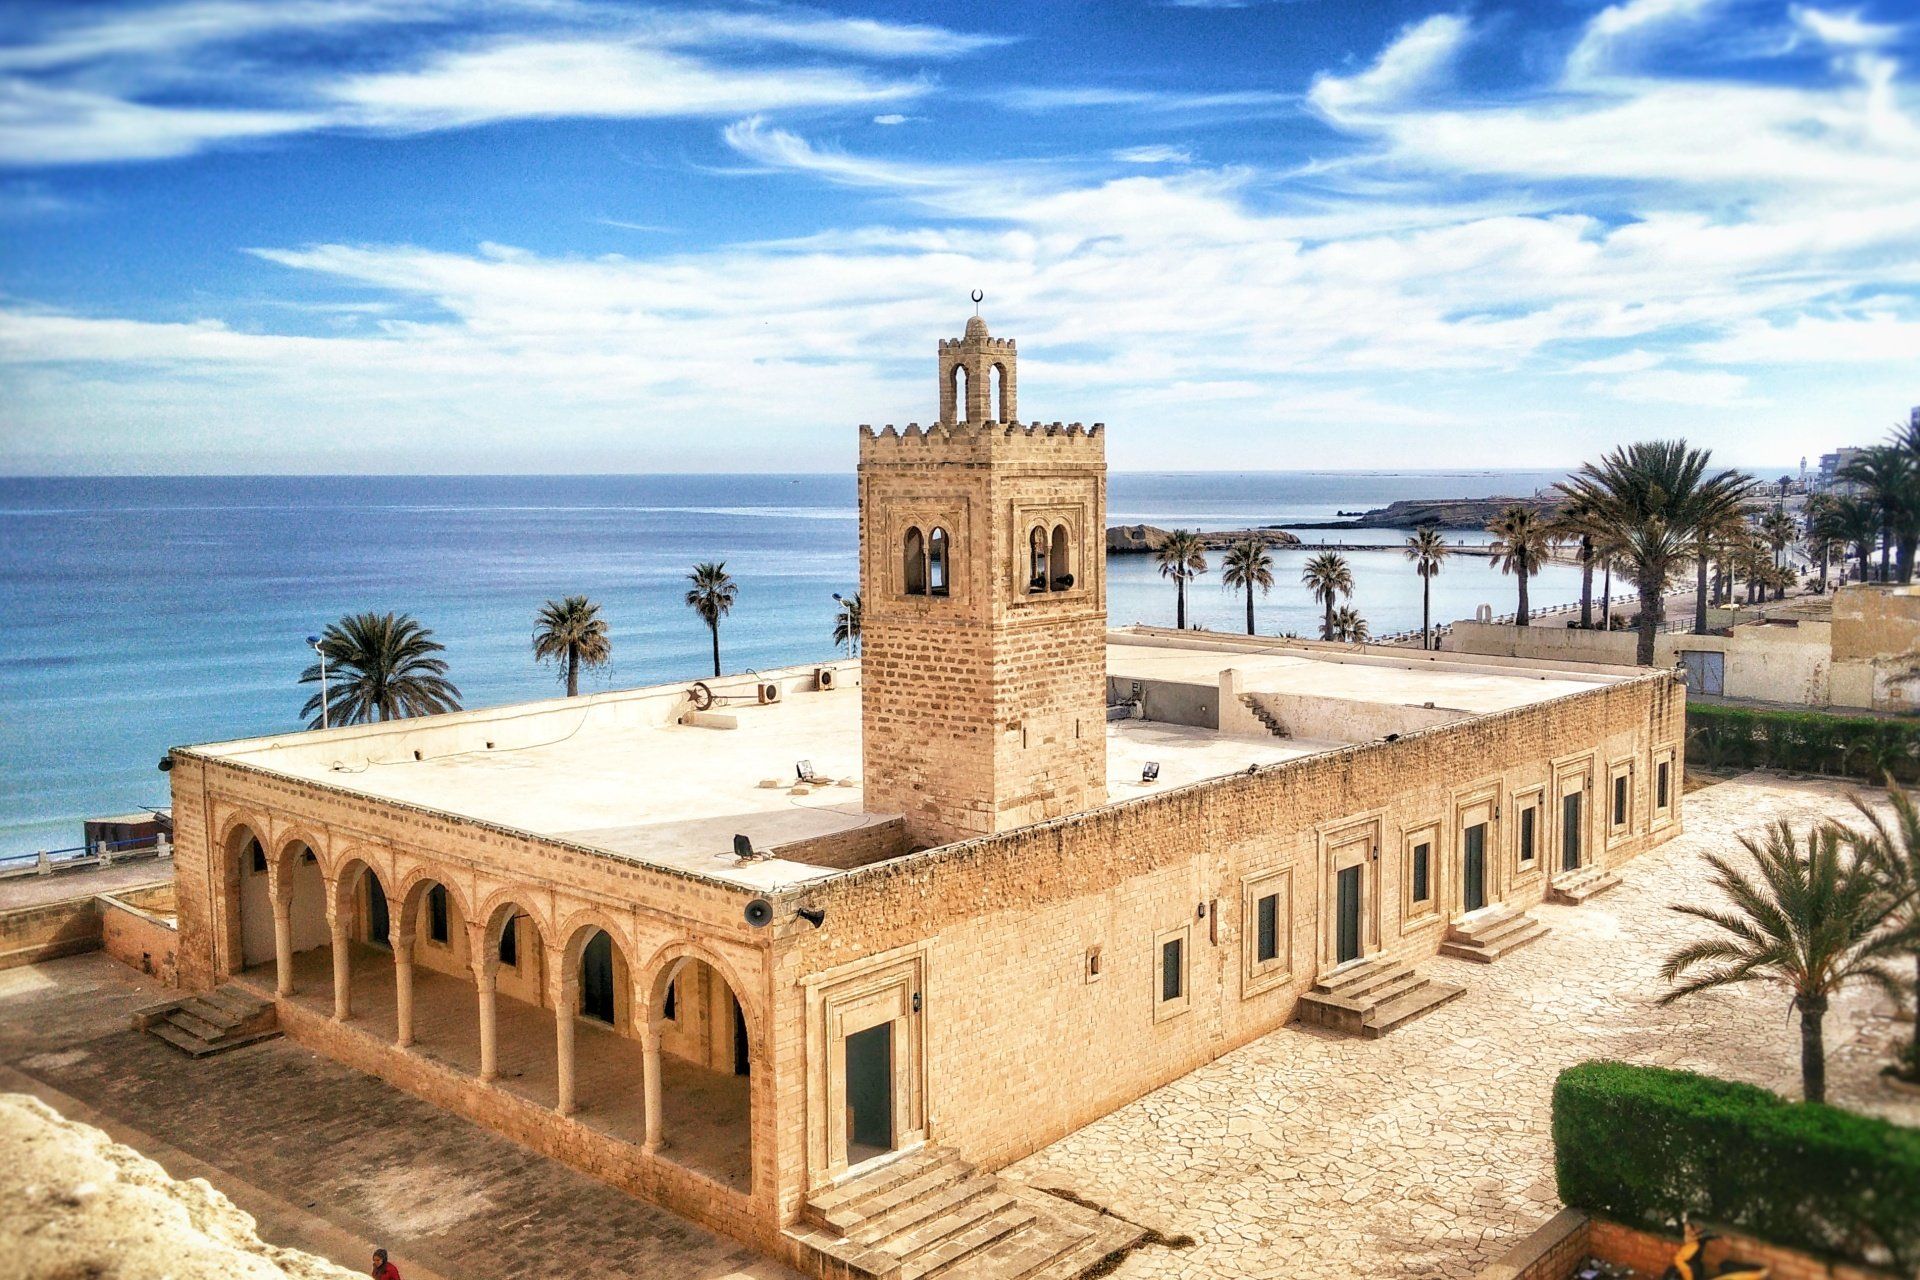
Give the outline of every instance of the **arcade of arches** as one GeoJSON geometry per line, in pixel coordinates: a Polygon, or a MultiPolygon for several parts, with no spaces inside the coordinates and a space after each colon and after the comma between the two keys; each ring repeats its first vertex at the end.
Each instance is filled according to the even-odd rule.
{"type": "Polygon", "coordinates": [[[327,861],[303,840],[289,839],[272,854],[243,822],[229,836],[229,936],[238,943],[232,971],[272,984],[277,994],[427,1058],[641,1148],[744,1195],[751,1193],[750,1088],[754,1055],[748,1018],[726,974],[697,954],[662,955],[637,974],[617,924],[581,917],[556,928],[510,893],[495,895],[479,919],[457,889],[420,867],[395,876],[352,854],[327,861]]]}

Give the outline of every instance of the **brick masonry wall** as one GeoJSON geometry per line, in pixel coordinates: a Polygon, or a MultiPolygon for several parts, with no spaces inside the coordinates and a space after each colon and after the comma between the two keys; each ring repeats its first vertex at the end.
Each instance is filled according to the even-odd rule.
{"type": "MultiPolygon", "coordinates": [[[[1458,891],[1447,853],[1459,846],[1453,818],[1463,796],[1488,793],[1506,808],[1489,844],[1495,898],[1526,908],[1545,895],[1544,853],[1526,875],[1516,865],[1513,796],[1554,782],[1557,762],[1591,754],[1596,810],[1613,761],[1633,760],[1633,819],[1625,836],[1609,841],[1596,821],[1587,865],[1615,865],[1680,830],[1678,764],[1672,782],[1674,813],[1657,831],[1648,824],[1653,752],[1683,738],[1684,689],[1662,674],[1380,743],[1352,747],[870,867],[810,888],[805,897],[828,912],[821,930],[777,930],[778,1037],[787,1042],[825,1035],[807,1024],[799,987],[808,977],[897,949],[925,948],[926,1107],[931,1137],[990,1167],[1013,1160],[1291,1019],[1297,998],[1323,970],[1320,927],[1323,854],[1328,834],[1354,822],[1376,822],[1382,855],[1374,865],[1379,953],[1415,962],[1435,953],[1451,910],[1412,923],[1403,918],[1400,849],[1405,832],[1437,823],[1435,874],[1443,893],[1458,891]],[[1290,883],[1286,975],[1268,985],[1249,984],[1243,972],[1242,893],[1245,880],[1278,872],[1290,883]],[[1157,939],[1166,930],[1188,929],[1191,993],[1185,1013],[1155,1021],[1157,939]],[[1102,973],[1089,977],[1088,954],[1100,948],[1102,973]]],[[[788,1162],[807,1159],[804,1130],[783,1096],[781,1144],[788,1162]]]]}
{"type": "Polygon", "coordinates": [[[837,832],[776,847],[769,852],[783,859],[834,869],[851,869],[897,856],[908,851],[908,842],[904,821],[898,818],[870,822],[850,831],[837,832]]]}
{"type": "Polygon", "coordinates": [[[173,911],[174,887],[170,884],[96,899],[101,928],[101,947],[113,958],[170,986],[177,985],[177,930],[169,913],[173,911]]]}

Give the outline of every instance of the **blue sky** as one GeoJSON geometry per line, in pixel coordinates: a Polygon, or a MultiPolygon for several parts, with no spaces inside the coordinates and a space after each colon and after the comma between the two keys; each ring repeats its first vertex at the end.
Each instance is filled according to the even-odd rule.
{"type": "Polygon", "coordinates": [[[1920,11],[1905,0],[1823,6],[1738,0],[1204,3],[840,6],[199,0],[155,5],[13,4],[0,14],[0,472],[327,472],[829,470],[851,465],[855,423],[927,421],[934,405],[933,341],[958,332],[978,287],[995,332],[1020,341],[1024,417],[1107,422],[1116,468],[1250,469],[1566,465],[1628,438],[1684,433],[1732,462],[1776,463],[1885,433],[1920,395],[1920,11]]]}

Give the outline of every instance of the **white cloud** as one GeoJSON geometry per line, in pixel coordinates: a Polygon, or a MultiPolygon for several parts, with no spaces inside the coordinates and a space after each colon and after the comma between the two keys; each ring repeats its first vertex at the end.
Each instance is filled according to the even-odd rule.
{"type": "Polygon", "coordinates": [[[897,126],[907,124],[913,117],[898,113],[887,113],[874,116],[872,121],[875,125],[884,126],[897,126]]]}
{"type": "Polygon", "coordinates": [[[1114,159],[1123,163],[1145,165],[1170,164],[1187,164],[1192,162],[1192,154],[1185,148],[1168,145],[1142,145],[1115,150],[1111,154],[1114,159]]]}
{"type": "Polygon", "coordinates": [[[1745,377],[1725,371],[1686,372],[1675,370],[1653,370],[1622,377],[1610,383],[1595,383],[1590,389],[1629,402],[1649,402],[1713,408],[1732,408],[1760,403],[1747,395],[1748,382],[1745,377]]]}
{"type": "Polygon", "coordinates": [[[1794,3],[1789,9],[1790,16],[1797,27],[1809,36],[1830,47],[1846,49],[1873,48],[1889,44],[1899,38],[1901,28],[1894,25],[1865,20],[1858,9],[1842,11],[1826,10],[1794,3]]]}
{"type": "Polygon", "coordinates": [[[440,55],[413,69],[353,76],[330,87],[328,95],[348,109],[347,118],[366,126],[407,130],[437,129],[510,119],[569,117],[652,117],[725,115],[782,108],[876,103],[914,96],[925,88],[915,82],[877,81],[857,72],[829,69],[740,69],[636,45],[583,40],[504,43],[487,49],[440,55]]]}
{"type": "Polygon", "coordinates": [[[1607,374],[1636,373],[1656,367],[1664,362],[1664,356],[1658,353],[1635,349],[1618,355],[1575,363],[1568,368],[1568,373],[1583,374],[1607,374]]]}
{"type": "Polygon", "coordinates": [[[1438,13],[1403,29],[1366,70],[1346,78],[1326,73],[1316,77],[1307,100],[1325,114],[1340,116],[1395,105],[1437,82],[1471,34],[1470,23],[1462,16],[1438,13]]]}
{"type": "Polygon", "coordinates": [[[262,139],[309,130],[324,122],[324,116],[312,113],[149,106],[77,89],[43,88],[22,80],[0,79],[0,164],[22,166],[72,164],[109,160],[153,160],[187,155],[213,143],[262,139]]]}
{"type": "Polygon", "coordinates": [[[1673,29],[1699,18],[1715,5],[1719,0],[1625,0],[1601,10],[1586,26],[1566,61],[1566,76],[1571,80],[1582,80],[1616,70],[1624,55],[1637,50],[1654,40],[1672,34],[1673,29]]]}

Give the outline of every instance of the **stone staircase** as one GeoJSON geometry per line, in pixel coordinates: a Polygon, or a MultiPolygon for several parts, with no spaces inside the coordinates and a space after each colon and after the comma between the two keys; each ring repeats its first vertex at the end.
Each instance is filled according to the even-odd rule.
{"type": "Polygon", "coordinates": [[[1250,713],[1264,725],[1273,736],[1284,738],[1292,737],[1277,716],[1250,694],[1243,694],[1239,697],[1250,713]]]}
{"type": "Polygon", "coordinates": [[[1464,994],[1465,987],[1432,981],[1418,974],[1411,966],[1384,957],[1351,963],[1325,975],[1299,1001],[1295,1015],[1300,1021],[1343,1033],[1378,1038],[1398,1026],[1464,994]]]}
{"type": "Polygon", "coordinates": [[[1439,948],[1442,955],[1478,963],[1490,963],[1511,952],[1534,942],[1551,931],[1547,926],[1514,907],[1503,905],[1480,911],[1450,926],[1439,948]]]}
{"type": "Polygon", "coordinates": [[[230,985],[137,1010],[132,1016],[133,1028],[151,1033],[194,1058],[204,1057],[281,1035],[274,1003],[230,985]]]}
{"type": "Polygon", "coordinates": [[[1134,1224],[982,1172],[946,1148],[926,1146],[820,1191],[808,1201],[802,1222],[785,1233],[809,1255],[814,1273],[840,1280],[914,1280],[934,1276],[950,1280],[1076,1280],[1131,1250],[1147,1233],[1134,1224]]]}
{"type": "Polygon", "coordinates": [[[1619,877],[1601,868],[1593,867],[1555,877],[1550,883],[1547,894],[1548,901],[1566,905],[1578,905],[1621,885],[1619,877]]]}

